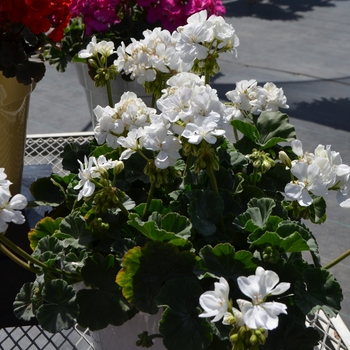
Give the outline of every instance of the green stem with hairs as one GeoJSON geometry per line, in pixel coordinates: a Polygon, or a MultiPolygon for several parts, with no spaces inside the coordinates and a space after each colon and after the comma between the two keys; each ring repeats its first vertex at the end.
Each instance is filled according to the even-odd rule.
{"type": "Polygon", "coordinates": [[[120,201],[118,197],[118,201],[117,205],[120,210],[121,208],[122,213],[128,218],[129,217],[129,213],[127,209],[125,207],[120,201]]]}
{"type": "Polygon", "coordinates": [[[205,84],[208,85],[210,84],[210,73],[208,69],[205,71],[205,84]]]}
{"type": "Polygon", "coordinates": [[[149,107],[154,108],[155,108],[157,98],[156,100],[156,97],[154,93],[152,93],[152,95],[151,106],[149,107]]]}
{"type": "Polygon", "coordinates": [[[113,105],[113,101],[111,87],[110,80],[107,80],[106,83],[107,92],[108,98],[108,102],[110,107],[111,107],[115,106],[113,105]]]}
{"type": "Polygon", "coordinates": [[[258,175],[258,169],[254,167],[252,182],[252,183],[255,187],[257,181],[258,175]]]}
{"type": "Polygon", "coordinates": [[[239,140],[239,138],[237,130],[234,126],[233,129],[235,140],[237,143],[239,140]]]}
{"type": "MultiPolygon", "coordinates": [[[[80,276],[76,274],[56,268],[47,266],[46,264],[40,261],[33,257],[15,244],[10,240],[3,234],[0,234],[0,242],[1,242],[6,246],[25,260],[26,260],[37,266],[42,268],[43,270],[58,274],[64,275],[70,278],[80,279],[80,276]]],[[[18,263],[17,256],[14,262],[18,263]]],[[[12,259],[13,254],[11,252],[12,256],[8,256],[12,259]]]]}
{"type": "Polygon", "coordinates": [[[151,182],[151,186],[148,195],[145,207],[143,211],[142,220],[145,220],[148,209],[150,205],[151,201],[153,197],[155,186],[155,182],[151,182]]]}
{"type": "Polygon", "coordinates": [[[187,174],[192,164],[192,160],[193,158],[192,154],[189,154],[186,161],[186,166],[184,172],[184,176],[183,174],[184,178],[187,174]]]}
{"type": "MultiPolygon", "coordinates": [[[[207,173],[211,182],[212,187],[215,193],[217,193],[219,196],[219,190],[217,184],[217,183],[213,169],[211,165],[208,162],[206,167],[207,173]]],[[[226,233],[223,217],[224,216],[220,215],[220,226],[223,233],[226,233]]]]}
{"type": "Polygon", "coordinates": [[[40,272],[40,270],[30,266],[29,264],[20,259],[3,245],[3,244],[0,243],[0,250],[13,261],[21,267],[30,271],[36,274],[40,272]]]}
{"type": "Polygon", "coordinates": [[[340,262],[346,258],[350,255],[350,249],[346,251],[346,252],[342,254],[330,263],[322,267],[322,269],[328,270],[330,268],[336,265],[340,262]]]}

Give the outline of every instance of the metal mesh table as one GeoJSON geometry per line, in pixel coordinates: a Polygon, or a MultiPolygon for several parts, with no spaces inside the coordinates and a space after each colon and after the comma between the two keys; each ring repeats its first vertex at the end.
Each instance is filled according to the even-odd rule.
{"type": "MultiPolygon", "coordinates": [[[[73,329],[56,334],[52,334],[44,331],[38,326],[13,327],[0,329],[0,350],[49,350],[53,349],[66,350],[70,349],[85,350],[94,349],[93,345],[89,336],[88,330],[82,330],[76,325],[73,329]]],[[[74,142],[80,145],[93,140],[93,132],[81,132],[77,133],[54,134],[34,135],[29,135],[27,138],[25,158],[25,165],[51,164],[52,171],[61,174],[65,174],[60,161],[60,155],[67,144],[74,142]]],[[[323,312],[319,312],[318,314],[308,319],[308,324],[316,329],[320,333],[322,338],[315,350],[350,350],[350,333],[343,321],[339,316],[333,319],[329,319],[323,312]]]]}

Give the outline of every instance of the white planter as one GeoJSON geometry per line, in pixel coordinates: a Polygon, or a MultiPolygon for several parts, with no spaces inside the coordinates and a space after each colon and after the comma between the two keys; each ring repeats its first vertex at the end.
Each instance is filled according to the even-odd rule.
{"type": "MultiPolygon", "coordinates": [[[[88,73],[88,65],[81,63],[74,63],[77,73],[79,83],[83,86],[85,93],[92,120],[93,128],[96,124],[96,119],[93,110],[97,105],[104,107],[108,106],[107,87],[96,87],[94,82],[91,78],[88,73]]],[[[139,84],[135,81],[129,82],[125,81],[119,74],[115,79],[111,81],[111,87],[113,99],[113,103],[119,102],[120,98],[124,92],[131,91],[133,92],[146,103],[147,107],[151,105],[151,100],[152,98],[150,94],[146,94],[143,86],[139,84]]]]}
{"type": "MultiPolygon", "coordinates": [[[[107,328],[97,331],[90,331],[91,336],[95,350],[140,350],[145,348],[137,346],[136,343],[139,334],[147,330],[150,335],[159,333],[158,328],[159,320],[161,319],[162,311],[155,315],[151,315],[140,312],[133,317],[132,319],[120,326],[108,326],[107,328]]],[[[151,348],[153,350],[167,350],[164,346],[161,338],[156,338],[153,340],[154,344],[151,348]]]]}

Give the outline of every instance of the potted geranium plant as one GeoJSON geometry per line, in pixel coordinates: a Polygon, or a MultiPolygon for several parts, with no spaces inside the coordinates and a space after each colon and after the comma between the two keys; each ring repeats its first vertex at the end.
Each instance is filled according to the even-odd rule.
{"type": "MultiPolygon", "coordinates": [[[[282,89],[270,82],[260,87],[255,80],[237,82],[235,89],[227,92],[227,103],[221,103],[208,78],[219,71],[217,59],[221,52],[234,52],[238,42],[234,29],[219,16],[208,16],[205,10],[190,17],[187,24],[171,34],[160,29],[145,32],[145,38],[117,49],[119,56],[114,63],[115,69],[133,74],[153,91],[158,110],[146,105],[134,93],[126,92],[114,106],[97,106],[95,110],[98,121],[95,131],[96,141],[81,148],[73,144],[66,148],[63,155],[63,166],[72,173],[64,177],[56,175],[36,181],[30,189],[39,203],[50,203],[53,209],[28,235],[34,253],[30,256],[16,248],[5,236],[0,235],[0,242],[24,258],[20,263],[38,274],[35,282],[24,284],[13,305],[17,316],[26,319],[36,317],[44,329],[55,332],[72,327],[75,322],[94,331],[113,325],[122,328],[141,314],[156,315],[160,318],[155,334],[139,331],[136,326],[128,337],[132,345],[120,345],[118,336],[113,346],[128,348],[156,345],[170,350],[187,349],[252,349],[313,349],[321,337],[316,330],[305,325],[306,317],[322,309],[330,318],[338,313],[342,296],[341,288],[326,266],[321,264],[316,237],[303,223],[303,219],[320,225],[326,218],[326,197],[332,190],[336,191],[341,207],[350,207],[345,189],[350,173],[350,167],[342,163],[340,155],[328,146],[317,145],[314,153],[304,152],[287,115],[278,110],[288,105],[282,89]],[[147,46],[149,59],[155,65],[146,67],[135,60],[137,48],[141,51],[147,46]],[[306,252],[311,259],[311,263],[303,257],[306,252]],[[156,51],[161,44],[165,50],[156,51]]],[[[93,42],[82,52],[97,64],[107,58],[113,50],[107,42],[93,42]]]]}

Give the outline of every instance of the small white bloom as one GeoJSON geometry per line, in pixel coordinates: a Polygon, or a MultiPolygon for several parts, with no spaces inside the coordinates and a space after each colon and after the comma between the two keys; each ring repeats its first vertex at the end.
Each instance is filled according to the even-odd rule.
{"type": "Polygon", "coordinates": [[[9,186],[13,183],[11,182],[7,179],[7,175],[4,171],[6,170],[4,168],[0,168],[0,187],[5,187],[3,188],[9,189],[9,186]]]}
{"type": "Polygon", "coordinates": [[[216,141],[218,136],[223,136],[226,132],[222,129],[218,129],[218,122],[220,118],[220,115],[213,115],[210,117],[199,117],[195,118],[194,123],[188,123],[185,129],[182,133],[182,136],[188,139],[188,142],[196,145],[200,143],[203,139],[210,144],[214,144],[216,141]]]}
{"type": "Polygon", "coordinates": [[[215,316],[211,322],[216,322],[220,320],[220,319],[224,317],[229,307],[229,286],[225,278],[221,277],[218,282],[214,282],[214,291],[208,291],[204,293],[200,296],[199,302],[204,311],[199,317],[210,317],[215,316]]]}
{"type": "Polygon", "coordinates": [[[80,58],[89,58],[96,54],[97,52],[96,48],[97,42],[96,36],[93,36],[90,43],[87,45],[86,49],[79,51],[78,56],[80,58]]]}
{"type": "Polygon", "coordinates": [[[17,194],[11,198],[11,194],[9,190],[4,187],[0,186],[0,233],[6,231],[8,227],[8,223],[12,222],[16,224],[22,224],[26,221],[24,217],[20,211],[26,207],[27,201],[26,197],[21,194],[17,194]]]}
{"type": "Polygon", "coordinates": [[[279,276],[273,271],[269,270],[265,270],[261,267],[257,267],[255,274],[248,277],[239,277],[237,280],[238,285],[243,294],[251,298],[251,302],[241,299],[236,300],[243,315],[244,324],[253,329],[262,328],[269,330],[275,329],[278,325],[278,316],[281,312],[286,314],[287,305],[277,302],[266,302],[266,298],[272,295],[278,295],[282,294],[290,288],[290,283],[279,283],[279,276]]]}
{"type": "Polygon", "coordinates": [[[95,36],[93,36],[90,43],[87,45],[86,49],[79,51],[78,56],[80,58],[89,58],[97,54],[98,53],[106,57],[109,57],[113,52],[114,54],[114,43],[111,41],[107,41],[103,40],[103,41],[97,43],[97,40],[95,36]]]}
{"type": "Polygon", "coordinates": [[[96,158],[91,156],[88,160],[86,156],[85,155],[84,161],[84,165],[79,159],[78,161],[80,165],[80,169],[78,175],[80,179],[79,183],[73,188],[76,189],[81,189],[78,195],[78,200],[80,200],[84,197],[88,197],[92,195],[93,194],[95,189],[95,185],[92,180],[100,175],[96,171],[95,173],[96,158]]]}
{"type": "Polygon", "coordinates": [[[309,193],[309,191],[317,196],[323,196],[327,194],[327,187],[323,181],[319,166],[317,164],[313,163],[309,165],[305,162],[298,162],[292,166],[291,172],[299,180],[290,183],[285,186],[285,193],[287,198],[291,200],[297,200],[301,206],[308,206],[312,204],[312,199],[309,193]]]}
{"type": "Polygon", "coordinates": [[[142,133],[142,129],[140,128],[138,129],[133,129],[128,132],[127,137],[122,136],[118,138],[118,144],[120,144],[124,149],[120,156],[120,160],[124,160],[129,158],[130,156],[136,152],[139,146],[138,145],[138,140],[142,133]]]}

